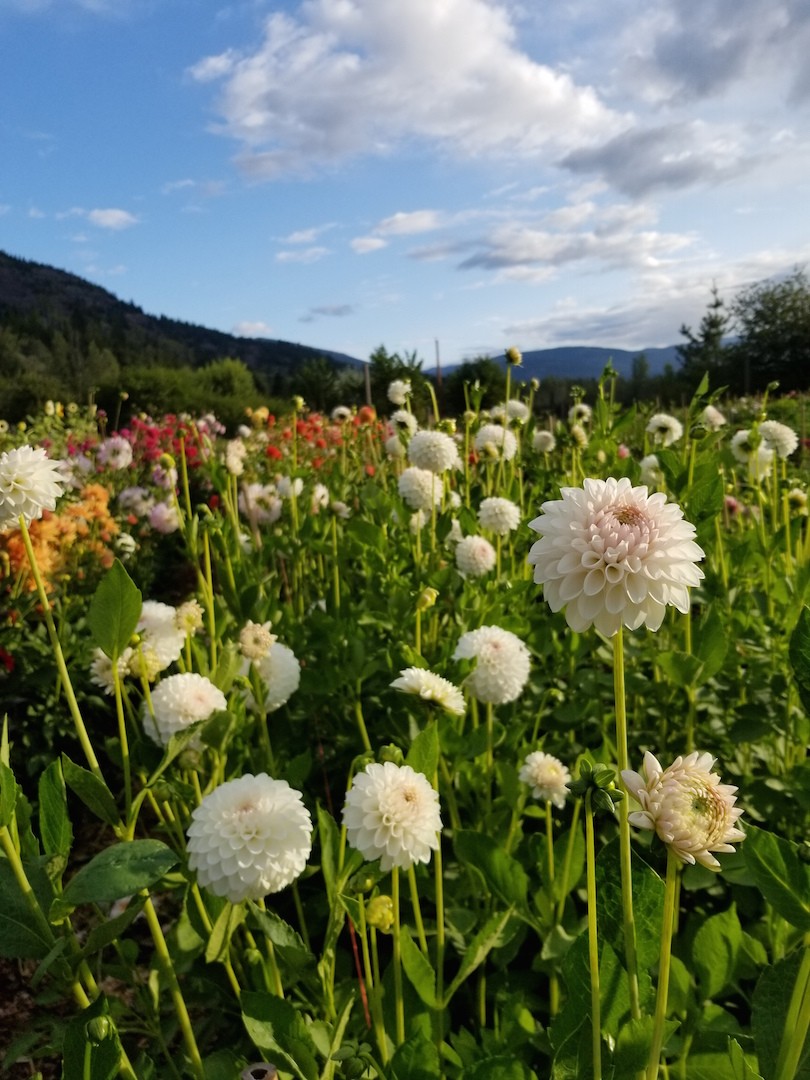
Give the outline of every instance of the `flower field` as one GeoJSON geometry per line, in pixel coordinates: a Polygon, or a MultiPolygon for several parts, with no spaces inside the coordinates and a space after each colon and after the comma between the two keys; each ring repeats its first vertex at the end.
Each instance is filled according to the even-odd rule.
{"type": "Polygon", "coordinates": [[[567,416],[539,415],[511,350],[505,402],[484,411],[474,385],[463,417],[414,412],[407,379],[391,383],[389,415],[351,407],[318,416],[296,398],[285,417],[250,409],[238,431],[226,431],[215,417],[140,417],[112,432],[89,409],[57,406],[0,436],[0,706],[0,957],[17,962],[36,1004],[30,1020],[3,1036],[3,1075],[77,1078],[485,1080],[797,1080],[810,1078],[810,536],[802,401],[714,401],[705,383],[677,416],[642,407],[619,411],[608,370],[594,402],[575,399],[567,416]]]}

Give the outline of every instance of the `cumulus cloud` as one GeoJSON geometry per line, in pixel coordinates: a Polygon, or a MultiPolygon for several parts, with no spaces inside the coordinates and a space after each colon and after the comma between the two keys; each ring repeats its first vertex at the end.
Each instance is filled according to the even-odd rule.
{"type": "Polygon", "coordinates": [[[604,105],[590,86],[577,84],[567,73],[535,61],[518,46],[515,27],[506,9],[486,0],[411,0],[406,4],[384,0],[311,0],[300,8],[297,19],[277,11],[266,20],[263,40],[256,49],[236,55],[232,50],[202,60],[188,71],[196,81],[223,80],[216,108],[220,121],[216,129],[243,144],[238,160],[249,175],[265,179],[321,168],[361,154],[385,154],[414,140],[425,141],[460,157],[516,157],[530,160],[550,151],[563,152],[623,130],[628,121],[604,105]]]}
{"type": "Polygon", "coordinates": [[[87,211],[85,215],[88,221],[98,227],[118,231],[134,226],[139,220],[136,216],[125,210],[113,208],[106,209],[95,209],[87,211]]]}
{"type": "Polygon", "coordinates": [[[354,238],[350,241],[350,245],[353,251],[358,254],[366,254],[387,247],[387,242],[380,237],[368,236],[354,238]]]}
{"type": "Polygon", "coordinates": [[[301,250],[297,250],[281,251],[276,254],[276,261],[283,263],[301,263],[306,264],[318,261],[330,252],[328,248],[318,246],[314,246],[301,250]]]}
{"type": "Polygon", "coordinates": [[[438,211],[426,209],[408,212],[398,212],[380,221],[374,231],[384,235],[408,235],[431,231],[441,227],[442,221],[441,216],[438,211]]]}
{"type": "Polygon", "coordinates": [[[295,231],[284,238],[281,242],[287,244],[313,244],[321,234],[334,228],[336,223],[329,223],[322,225],[295,231]]]}
{"type": "Polygon", "coordinates": [[[232,332],[235,336],[250,337],[272,337],[272,328],[266,323],[262,321],[241,321],[233,326],[232,332]]]}

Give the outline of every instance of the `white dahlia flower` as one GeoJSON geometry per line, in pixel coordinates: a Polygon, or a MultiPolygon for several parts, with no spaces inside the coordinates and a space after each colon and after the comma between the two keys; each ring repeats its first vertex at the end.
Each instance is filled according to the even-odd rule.
{"type": "Polygon", "coordinates": [[[568,412],[568,421],[570,425],[580,425],[589,423],[592,418],[592,408],[583,402],[579,402],[571,406],[568,412]]]}
{"type": "Polygon", "coordinates": [[[542,514],[528,525],[542,536],[531,548],[527,561],[535,566],[534,581],[543,585],[545,598],[554,613],[564,608],[569,627],[580,633],[593,626],[606,637],[617,633],[622,624],[632,630],[644,625],[657,631],[670,604],[685,614],[690,608],[689,586],[696,586],[705,575],[696,564],[705,554],[694,541],[695,527],[684,520],[680,506],[667,502],[665,493],[648,494],[646,486],[633,487],[627,477],[619,479],[586,479],[582,488],[561,488],[562,500],[543,503],[542,514]]]}
{"type": "Polygon", "coordinates": [[[518,774],[520,780],[532,787],[532,796],[536,799],[552,803],[559,809],[563,809],[568,792],[567,784],[572,779],[569,770],[555,756],[536,750],[527,756],[518,774]]]}
{"type": "MultiPolygon", "coordinates": [[[[112,695],[114,691],[113,669],[112,661],[100,648],[96,648],[93,653],[93,657],[90,667],[90,681],[101,688],[105,694],[112,695]]],[[[118,658],[117,665],[119,680],[123,681],[130,672],[130,664],[133,654],[133,650],[127,646],[118,658]]]]}
{"type": "Polygon", "coordinates": [[[297,497],[302,493],[304,484],[303,479],[299,477],[293,478],[286,476],[276,476],[276,486],[277,494],[283,498],[288,498],[297,497]]]}
{"type": "Polygon", "coordinates": [[[535,431],[533,438],[533,449],[539,453],[552,453],[556,447],[556,439],[552,431],[542,430],[535,431]]]}
{"type": "Polygon", "coordinates": [[[140,674],[140,659],[142,655],[151,678],[180,658],[186,637],[185,632],[177,626],[175,608],[160,602],[147,600],[143,602],[140,617],[135,631],[140,637],[140,646],[133,656],[130,666],[135,674],[140,674]]]}
{"type": "Polygon", "coordinates": [[[343,806],[342,820],[347,832],[347,842],[369,861],[379,859],[382,870],[386,872],[396,867],[405,871],[417,863],[429,863],[432,852],[440,847],[438,835],[442,827],[438,794],[425,776],[407,765],[400,766],[388,761],[382,764],[370,763],[361,774],[355,776],[343,806]]]}
{"type": "Polygon", "coordinates": [[[248,620],[239,635],[239,648],[242,655],[248,659],[256,661],[261,660],[268,652],[278,638],[270,632],[271,623],[269,621],[261,624],[248,620]]]}
{"type": "Polygon", "coordinates": [[[133,462],[133,452],[131,443],[124,436],[114,435],[102,441],[98,448],[97,459],[99,464],[113,471],[125,469],[133,462]]]}
{"type": "Polygon", "coordinates": [[[727,423],[726,417],[714,406],[709,404],[702,410],[701,419],[704,426],[711,431],[717,431],[727,423]]]}
{"type": "Polygon", "coordinates": [[[190,672],[172,675],[162,680],[151,692],[152,713],[145,709],[143,718],[144,730],[153,741],[165,747],[173,735],[200,721],[207,719],[215,712],[227,709],[227,701],[224,694],[210,680],[199,674],[190,672]]]}
{"type": "Polygon", "coordinates": [[[447,712],[457,715],[463,715],[465,711],[465,704],[462,691],[448,680],[428,670],[410,666],[400,672],[400,676],[391,683],[392,688],[417,696],[424,700],[435,704],[447,712]]]}
{"type": "Polygon", "coordinates": [[[738,462],[747,466],[749,479],[754,482],[764,479],[770,476],[775,457],[774,449],[766,444],[763,438],[755,448],[751,430],[738,430],[731,440],[730,447],[733,455],[738,462]]]}
{"type": "Polygon", "coordinates": [[[502,704],[516,700],[522,692],[528,680],[530,671],[530,655],[526,646],[515,634],[496,626],[486,626],[465,633],[461,636],[452,659],[471,659],[476,661],[475,667],[463,684],[475,698],[485,703],[502,704]]]}
{"type": "Polygon", "coordinates": [[[481,502],[478,512],[478,518],[482,527],[502,537],[506,536],[519,526],[521,514],[520,509],[512,500],[500,497],[488,497],[481,502]]]}
{"type": "Polygon", "coordinates": [[[668,414],[660,413],[652,416],[649,420],[645,430],[652,435],[655,444],[667,447],[679,440],[683,434],[683,427],[678,419],[668,414]]]}
{"type": "Polygon", "coordinates": [[[436,474],[442,473],[450,469],[456,469],[460,467],[460,460],[456,443],[451,436],[443,432],[435,430],[423,430],[415,433],[410,440],[407,449],[408,457],[412,465],[436,474]]]}
{"type": "Polygon", "coordinates": [[[391,425],[398,431],[403,431],[412,436],[418,429],[418,423],[416,417],[410,412],[404,409],[396,410],[391,416],[390,421],[391,425]]]}
{"type": "Polygon", "coordinates": [[[769,449],[774,451],[778,457],[785,459],[795,451],[799,443],[798,434],[790,427],[777,421],[767,420],[760,424],[759,433],[765,446],[769,449]]]}
{"type": "Polygon", "coordinates": [[[240,476],[244,471],[244,460],[247,455],[247,447],[241,438],[236,438],[227,442],[225,452],[225,461],[226,467],[229,473],[234,476],[240,476]]]}
{"type": "Polygon", "coordinates": [[[180,529],[180,517],[176,506],[167,502],[156,502],[149,511],[148,518],[150,527],[162,535],[168,535],[180,529]]]}
{"type": "MultiPolygon", "coordinates": [[[[268,651],[260,658],[254,662],[257,671],[264,685],[266,693],[262,707],[264,712],[270,713],[284,705],[298,688],[300,683],[300,665],[292,650],[275,640],[268,651]]],[[[250,661],[246,659],[241,674],[249,673],[250,661]]],[[[255,706],[255,700],[251,694],[247,702],[251,706],[255,706]]]]}
{"type": "Polygon", "coordinates": [[[626,788],[641,806],[641,811],[628,814],[630,822],[640,828],[652,829],[680,861],[690,864],[698,863],[711,870],[720,870],[720,864],[711,852],[733,852],[732,844],[745,839],[745,833],[735,826],[743,811],[735,805],[737,788],[720,782],[719,775],[711,771],[715,760],[710,754],[694,751],[684,758],[679,756],[665,771],[650,752],[645,753],[642,774],[626,769],[622,774],[626,788]]]}
{"type": "Polygon", "coordinates": [[[639,464],[641,482],[649,488],[659,488],[663,486],[664,482],[664,476],[657,455],[653,454],[649,454],[642,458],[639,464]]]}
{"type": "Polygon", "coordinates": [[[406,457],[406,447],[399,435],[395,434],[387,439],[384,444],[385,451],[389,458],[398,460],[406,457]]]}
{"type": "Polygon", "coordinates": [[[56,501],[64,490],[64,480],[59,471],[59,462],[49,460],[45,449],[25,446],[1,453],[0,458],[0,529],[17,527],[21,515],[27,524],[42,517],[42,512],[55,510],[56,501]]]}
{"type": "Polygon", "coordinates": [[[455,557],[458,570],[464,577],[477,578],[483,576],[492,570],[496,563],[497,555],[494,547],[486,538],[474,535],[462,538],[456,545],[455,557]]]}
{"type": "Polygon", "coordinates": [[[318,482],[314,486],[311,497],[310,508],[310,512],[314,515],[319,514],[322,509],[327,509],[331,500],[330,494],[328,488],[323,484],[318,482]]]}
{"type": "Polygon", "coordinates": [[[499,424],[485,424],[476,433],[474,444],[476,452],[483,457],[489,457],[496,460],[502,458],[507,461],[514,458],[517,448],[517,441],[515,436],[511,431],[499,424]]]}
{"type": "Polygon", "coordinates": [[[338,405],[332,411],[330,415],[333,422],[341,424],[351,419],[352,415],[352,409],[346,406],[338,405]]]}
{"type": "Polygon", "coordinates": [[[441,501],[443,488],[443,482],[437,478],[433,472],[413,466],[409,466],[401,474],[398,481],[398,492],[411,509],[430,511],[434,505],[438,505],[441,501]]]}
{"type": "Polygon", "coordinates": [[[196,873],[199,884],[234,903],[249,899],[258,900],[269,894],[278,892],[294,881],[304,870],[312,848],[312,821],[299,793],[286,782],[262,773],[256,776],[248,774],[222,784],[206,796],[194,810],[187,834],[188,838],[189,868],[196,873]]]}
{"type": "Polygon", "coordinates": [[[408,397],[413,392],[410,380],[394,380],[389,384],[387,392],[388,400],[393,404],[399,406],[404,406],[408,397]]]}

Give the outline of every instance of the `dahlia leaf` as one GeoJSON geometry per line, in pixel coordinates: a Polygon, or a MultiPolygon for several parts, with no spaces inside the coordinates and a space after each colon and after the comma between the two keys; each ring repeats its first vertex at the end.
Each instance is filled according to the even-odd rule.
{"type": "Polygon", "coordinates": [[[423,774],[430,780],[435,777],[438,768],[439,750],[438,729],[435,721],[431,721],[413,740],[405,761],[416,772],[423,774]]]}
{"type": "Polygon", "coordinates": [[[749,824],[746,829],[746,841],[742,848],[746,865],[759,889],[775,910],[793,926],[803,932],[810,932],[810,866],[800,858],[798,845],[749,824]]]}
{"type": "Polygon", "coordinates": [[[98,586],[91,600],[88,612],[88,621],[95,643],[110,658],[119,657],[131,640],[141,614],[142,596],[120,561],[116,559],[108,572],[98,586]]]}
{"type": "MultiPolygon", "coordinates": [[[[780,1075],[777,1070],[783,1038],[795,1037],[795,1029],[786,1032],[785,1026],[794,989],[804,956],[804,949],[798,948],[783,960],[765,968],[754,990],[752,999],[751,1026],[760,1071],[765,1080],[775,1080],[780,1075]]],[[[791,1080],[808,1080],[810,1076],[810,1039],[807,1039],[791,1080]]]]}
{"type": "Polygon", "coordinates": [[[63,1080],[109,1080],[118,1075],[121,1055],[121,1050],[115,1026],[109,1016],[109,1008],[105,995],[101,993],[98,998],[69,1022],[65,1031],[63,1050],[63,1080]],[[105,1032],[102,1038],[97,1037],[99,1030],[105,1032]],[[102,1021],[105,1027],[99,1028],[98,1021],[102,1021]]]}
{"type": "MultiPolygon", "coordinates": [[[[634,1074],[644,1071],[652,1042],[654,1019],[651,1014],[637,1019],[631,1019],[621,1026],[617,1035],[614,1056],[614,1077],[629,1077],[634,1074]]],[[[678,1022],[669,1020],[664,1022],[664,1028],[662,1046],[666,1046],[667,1040],[678,1029],[678,1022]]]]}
{"type": "Polygon", "coordinates": [[[315,1056],[316,1049],[303,1018],[290,1002],[267,992],[244,991],[241,997],[242,1019],[248,1034],[258,1049],[278,1066],[291,1073],[299,1080],[317,1080],[319,1074],[315,1056]]]}
{"type": "Polygon", "coordinates": [[[73,832],[67,808],[66,789],[60,761],[55,759],[45,770],[40,777],[38,785],[40,834],[44,851],[48,854],[56,854],[66,857],[70,851],[73,838],[73,832]]]}
{"type": "Polygon", "coordinates": [[[101,903],[110,902],[136,894],[141,889],[150,887],[162,878],[178,861],[177,855],[161,841],[154,839],[143,839],[114,844],[100,852],[76,873],[66,886],[61,899],[67,904],[74,906],[85,903],[101,903]]]}
{"type": "Polygon", "coordinates": [[[0,827],[8,827],[14,819],[18,793],[18,786],[12,769],[0,760],[0,827]]]}
{"type": "Polygon", "coordinates": [[[121,821],[113,796],[106,784],[93,773],[74,763],[66,754],[62,754],[62,765],[64,778],[67,785],[95,815],[107,824],[116,827],[121,821]]]}
{"type": "Polygon", "coordinates": [[[729,1038],[728,1046],[729,1056],[734,1072],[735,1080],[763,1080],[759,1072],[751,1065],[751,1060],[757,1061],[746,1056],[737,1039],[729,1038]]]}
{"type": "Polygon", "coordinates": [[[692,961],[700,983],[701,995],[706,999],[714,999],[734,981],[738,956],[742,943],[742,929],[733,903],[728,910],[707,919],[698,929],[692,947],[692,961]]]}
{"type": "Polygon", "coordinates": [[[466,980],[484,961],[492,949],[504,944],[504,936],[508,925],[514,913],[510,910],[498,912],[488,918],[478,932],[473,936],[462,958],[458,971],[445,992],[443,999],[439,1004],[442,1008],[446,1008],[455,993],[466,980]]]}
{"type": "MultiPolygon", "coordinates": [[[[47,956],[54,942],[31,916],[31,909],[20,889],[8,859],[0,859],[0,956],[18,959],[41,959],[47,956]]],[[[53,893],[51,885],[41,867],[26,863],[25,867],[28,878],[36,894],[40,905],[46,912],[53,893]]]]}
{"type": "Polygon", "coordinates": [[[394,1080],[438,1080],[441,1074],[439,1054],[435,1045],[423,1032],[418,1031],[398,1047],[391,1061],[391,1075],[394,1080]]]}
{"type": "Polygon", "coordinates": [[[804,607],[800,614],[795,628],[791,636],[789,646],[789,659],[805,710],[810,716],[810,608],[804,607]]]}
{"type": "Polygon", "coordinates": [[[404,970],[409,980],[424,1004],[431,1008],[436,1008],[437,1004],[436,995],[436,975],[430,963],[414,942],[407,927],[403,927],[401,933],[401,957],[404,970]]]}
{"type": "Polygon", "coordinates": [[[227,903],[219,914],[211,930],[205,949],[205,958],[208,963],[217,962],[224,962],[228,959],[231,937],[245,920],[246,914],[244,905],[227,903]]]}
{"type": "Polygon", "coordinates": [[[454,844],[457,857],[469,868],[482,877],[491,890],[507,904],[525,913],[527,909],[528,877],[522,865],[493,839],[485,835],[469,830],[460,830],[455,833],[454,844]]]}

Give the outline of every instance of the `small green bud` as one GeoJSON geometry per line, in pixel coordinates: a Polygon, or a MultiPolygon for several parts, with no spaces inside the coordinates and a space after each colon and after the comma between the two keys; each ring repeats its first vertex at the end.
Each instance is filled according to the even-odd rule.
{"type": "Polygon", "coordinates": [[[398,766],[404,765],[404,755],[402,750],[394,744],[387,744],[381,748],[379,755],[379,760],[383,763],[389,761],[398,766]]]}
{"type": "Polygon", "coordinates": [[[86,1026],[86,1032],[88,1039],[92,1045],[98,1046],[103,1041],[114,1036],[116,1031],[115,1025],[110,1017],[105,1015],[95,1017],[89,1021],[86,1026]]]}
{"type": "Polygon", "coordinates": [[[368,924],[384,933],[389,933],[394,923],[394,914],[392,897],[385,895],[379,895],[366,904],[366,920],[368,924]]]}
{"type": "Polygon", "coordinates": [[[431,587],[426,587],[419,595],[416,606],[416,610],[421,612],[430,608],[434,605],[439,594],[435,588],[431,587]]]}

